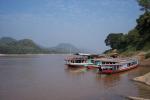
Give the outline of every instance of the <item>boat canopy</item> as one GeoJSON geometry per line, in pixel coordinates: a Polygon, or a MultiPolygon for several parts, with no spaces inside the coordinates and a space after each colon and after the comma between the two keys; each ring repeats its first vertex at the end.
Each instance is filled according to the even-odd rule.
{"type": "Polygon", "coordinates": [[[81,53],[77,53],[74,55],[86,56],[90,56],[92,54],[81,53]]]}
{"type": "Polygon", "coordinates": [[[103,54],[94,54],[82,53],[77,53],[73,55],[77,55],[82,56],[95,57],[100,58],[107,57],[103,54]]]}

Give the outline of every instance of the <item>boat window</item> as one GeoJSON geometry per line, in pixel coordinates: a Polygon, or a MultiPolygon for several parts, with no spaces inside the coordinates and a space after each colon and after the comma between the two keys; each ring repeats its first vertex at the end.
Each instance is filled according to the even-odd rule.
{"type": "Polygon", "coordinates": [[[78,63],[81,63],[81,60],[78,60],[78,63]]]}
{"type": "Polygon", "coordinates": [[[95,61],[95,64],[98,65],[101,63],[99,61],[95,61]]]}
{"type": "Polygon", "coordinates": [[[93,59],[93,57],[92,56],[88,56],[88,59],[93,59]]]}
{"type": "Polygon", "coordinates": [[[94,63],[94,60],[91,60],[91,63],[94,63]]]}

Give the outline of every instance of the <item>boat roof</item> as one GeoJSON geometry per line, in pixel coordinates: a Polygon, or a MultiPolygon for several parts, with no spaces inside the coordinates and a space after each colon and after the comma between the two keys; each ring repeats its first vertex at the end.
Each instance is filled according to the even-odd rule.
{"type": "Polygon", "coordinates": [[[85,56],[93,56],[100,57],[104,57],[106,55],[102,54],[95,54],[83,53],[77,53],[73,55],[85,56]]]}
{"type": "Polygon", "coordinates": [[[98,59],[94,59],[94,61],[98,61],[111,62],[119,62],[119,59],[109,58],[96,58],[98,59]]]}
{"type": "Polygon", "coordinates": [[[84,53],[75,53],[77,54],[73,54],[76,55],[86,56],[90,56],[92,54],[84,53]]]}
{"type": "Polygon", "coordinates": [[[137,61],[137,59],[133,58],[112,58],[108,57],[110,58],[100,58],[94,59],[94,61],[98,61],[109,62],[114,62],[123,64],[124,63],[130,63],[134,61],[137,61]]]}

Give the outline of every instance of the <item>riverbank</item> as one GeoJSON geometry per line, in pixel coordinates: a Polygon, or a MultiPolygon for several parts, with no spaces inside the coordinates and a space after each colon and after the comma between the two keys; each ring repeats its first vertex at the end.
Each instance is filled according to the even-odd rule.
{"type": "MultiPolygon", "coordinates": [[[[132,79],[135,81],[140,82],[145,84],[149,86],[150,86],[150,72],[147,73],[142,76],[136,77],[132,79]]],[[[140,66],[150,67],[150,59],[145,59],[140,62],[140,66]]],[[[138,97],[128,96],[127,98],[130,100],[150,100],[150,99],[147,99],[138,97]]]]}
{"type": "Polygon", "coordinates": [[[127,98],[130,100],[150,100],[150,99],[139,98],[139,97],[128,96],[127,98]]]}
{"type": "Polygon", "coordinates": [[[7,56],[29,56],[42,55],[50,55],[48,54],[0,54],[0,57],[7,56]]]}
{"type": "MultiPolygon", "coordinates": [[[[146,84],[150,86],[150,72],[147,73],[142,76],[136,77],[132,80],[146,84]]],[[[140,62],[140,66],[145,66],[150,67],[150,59],[144,59],[144,60],[140,62]]]]}
{"type": "MultiPolygon", "coordinates": [[[[11,56],[35,56],[48,55],[58,55],[56,54],[0,54],[0,57],[11,56]]],[[[60,55],[70,55],[68,54],[57,54],[60,55]]]]}
{"type": "Polygon", "coordinates": [[[134,78],[133,80],[136,81],[143,83],[150,86],[150,72],[148,73],[145,74],[145,75],[134,78]]]}

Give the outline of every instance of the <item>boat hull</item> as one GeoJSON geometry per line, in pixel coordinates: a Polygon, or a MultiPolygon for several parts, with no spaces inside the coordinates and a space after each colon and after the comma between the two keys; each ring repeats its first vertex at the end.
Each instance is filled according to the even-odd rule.
{"type": "Polygon", "coordinates": [[[138,64],[134,65],[123,69],[117,70],[103,70],[98,73],[102,74],[113,74],[126,71],[132,69],[136,68],[137,66],[138,68],[138,64]]]}
{"type": "Polygon", "coordinates": [[[79,68],[81,68],[85,66],[77,65],[69,65],[67,64],[68,67],[79,68]]]}
{"type": "Polygon", "coordinates": [[[100,66],[92,65],[88,65],[87,68],[90,69],[98,69],[99,67],[100,66]]]}
{"type": "Polygon", "coordinates": [[[65,64],[69,67],[78,68],[83,68],[88,67],[84,64],[65,64]]]}

